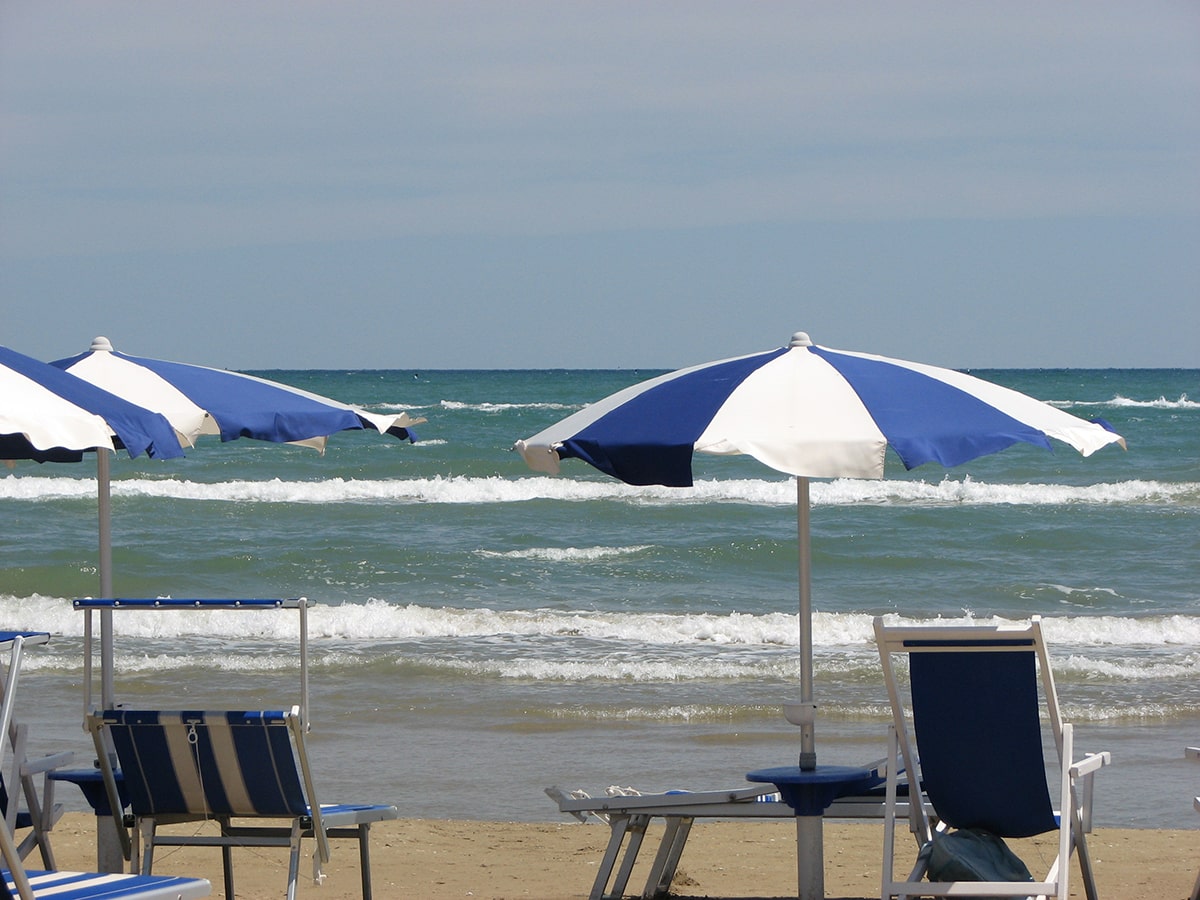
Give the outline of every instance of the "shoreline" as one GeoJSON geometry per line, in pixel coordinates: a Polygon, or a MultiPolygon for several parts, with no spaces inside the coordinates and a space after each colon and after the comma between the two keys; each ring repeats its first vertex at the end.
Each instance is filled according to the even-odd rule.
{"type": "MultiPolygon", "coordinates": [[[[378,897],[417,897],[435,900],[470,897],[497,900],[584,900],[610,835],[604,824],[503,822],[456,819],[402,819],[372,825],[371,852],[374,894],[378,897]]],[[[796,897],[795,830],[791,822],[697,821],[681,861],[671,897],[734,900],[796,897]]],[[[1190,894],[1200,862],[1200,829],[1097,828],[1088,840],[1100,895],[1114,900],[1182,900],[1190,894]]],[[[879,895],[882,823],[825,822],[825,896],[839,900],[865,900],[879,895]]],[[[297,895],[315,900],[352,900],[360,897],[358,854],[352,842],[334,840],[323,886],[312,882],[311,841],[304,841],[297,895]]],[[[286,885],[287,849],[250,848],[234,852],[234,874],[239,897],[282,896],[286,885]]],[[[95,817],[86,813],[66,813],[50,836],[60,869],[90,870],[95,868],[95,817]]],[[[165,848],[156,855],[155,873],[206,877],[213,885],[213,897],[223,896],[220,854],[215,848],[165,848]]],[[[1009,842],[1038,878],[1056,852],[1052,838],[1009,842]]],[[[646,843],[626,890],[637,897],[662,825],[649,828],[646,843]]],[[[909,868],[916,848],[899,842],[898,867],[909,868]]],[[[1077,861],[1072,860],[1071,897],[1084,897],[1077,861]]],[[[41,867],[36,851],[25,862],[32,868],[41,867]]]]}

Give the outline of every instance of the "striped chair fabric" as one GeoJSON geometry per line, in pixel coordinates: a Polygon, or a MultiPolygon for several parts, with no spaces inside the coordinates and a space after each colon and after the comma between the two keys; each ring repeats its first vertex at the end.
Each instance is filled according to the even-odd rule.
{"type": "Polygon", "coordinates": [[[314,878],[321,881],[320,865],[329,860],[329,838],[350,838],[359,840],[363,900],[370,900],[369,824],[398,817],[395,806],[375,804],[313,805],[314,791],[298,706],[288,711],[193,711],[111,710],[88,717],[113,809],[120,809],[116,791],[117,774],[106,757],[105,736],[114,750],[136,828],[129,855],[136,870],[141,854],[141,872],[151,874],[155,846],[205,845],[222,847],[226,895],[233,898],[232,847],[288,846],[291,850],[287,892],[289,900],[295,896],[302,837],[315,838],[314,878]],[[212,820],[220,825],[220,835],[167,835],[156,832],[159,825],[212,820]],[[292,819],[291,827],[245,823],[246,819],[292,819]],[[145,845],[144,855],[139,853],[138,837],[145,845]]]}
{"type": "MultiPolygon", "coordinates": [[[[151,876],[52,871],[24,870],[33,900],[127,900],[187,900],[209,896],[212,888],[207,880],[169,876],[151,876]]],[[[18,888],[9,871],[0,872],[11,897],[19,897],[18,888]]]]}

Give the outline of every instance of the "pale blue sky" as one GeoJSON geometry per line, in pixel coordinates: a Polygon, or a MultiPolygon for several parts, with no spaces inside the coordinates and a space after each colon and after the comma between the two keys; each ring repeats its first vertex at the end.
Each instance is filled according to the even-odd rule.
{"type": "Polygon", "coordinates": [[[99,332],[128,352],[238,368],[673,367],[782,345],[799,328],[821,343],[954,366],[1200,366],[1200,5],[1194,2],[612,3],[556,2],[80,2],[0,0],[0,343],[45,359],[80,353],[99,332]]]}

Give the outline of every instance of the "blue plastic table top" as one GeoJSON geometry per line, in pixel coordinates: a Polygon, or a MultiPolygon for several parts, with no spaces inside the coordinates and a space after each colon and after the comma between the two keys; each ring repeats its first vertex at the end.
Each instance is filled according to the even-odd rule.
{"type": "MultiPolygon", "coordinates": [[[[112,815],[106,788],[103,782],[103,775],[99,767],[72,769],[56,769],[47,773],[50,780],[75,784],[80,787],[86,800],[98,817],[106,817],[112,815]]],[[[117,769],[114,774],[120,800],[126,802],[126,791],[121,771],[117,769]]]]}
{"type": "Polygon", "coordinates": [[[876,780],[868,769],[848,766],[818,766],[814,769],[802,769],[797,765],[776,767],[752,771],[745,776],[750,782],[775,784],[784,800],[798,816],[819,816],[838,798],[872,786],[876,780]]]}

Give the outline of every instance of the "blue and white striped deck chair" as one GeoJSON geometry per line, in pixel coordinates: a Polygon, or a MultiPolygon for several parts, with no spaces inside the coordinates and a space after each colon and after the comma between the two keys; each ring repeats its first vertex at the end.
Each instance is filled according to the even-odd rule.
{"type": "MultiPolygon", "coordinates": [[[[321,882],[321,865],[330,859],[329,838],[356,838],[359,843],[363,899],[370,900],[369,824],[398,817],[394,805],[318,805],[304,740],[304,730],[298,706],[288,711],[108,711],[88,717],[113,809],[120,809],[113,769],[103,749],[106,733],[114,748],[132,813],[134,840],[127,856],[136,871],[140,854],[142,874],[150,875],[156,846],[221,846],[227,899],[233,900],[232,848],[238,847],[291,847],[286,897],[294,899],[303,837],[315,838],[314,878],[321,882]],[[158,835],[158,825],[214,820],[219,826],[219,835],[158,835]],[[277,820],[277,825],[246,823],[246,819],[277,820]],[[291,827],[281,827],[278,820],[291,819],[291,827]],[[145,851],[137,847],[139,835],[145,851]]],[[[120,832],[128,842],[124,819],[118,814],[120,832]]]]}
{"type": "MultiPolygon", "coordinates": [[[[911,826],[923,848],[908,879],[893,879],[894,841],[893,818],[886,817],[881,897],[991,896],[1068,898],[1072,853],[1078,858],[1087,900],[1096,900],[1097,892],[1085,835],[1089,824],[1083,808],[1089,803],[1093,773],[1111,761],[1108,753],[1090,754],[1074,762],[1072,725],[1063,723],[1039,617],[1026,626],[979,626],[887,627],[879,617],[874,620],[875,633],[893,713],[889,767],[894,770],[899,753],[908,772],[919,772],[926,796],[938,824],[935,830],[924,804],[909,804],[911,826]],[[1057,832],[1058,854],[1043,880],[926,880],[934,844],[953,830],[988,833],[1001,838],[1022,838],[1057,832]],[[1047,781],[1040,703],[1045,703],[1045,714],[1057,758],[1053,768],[1058,796],[1052,801],[1047,781]],[[895,660],[908,658],[908,690],[903,692],[895,660]]],[[[895,801],[893,781],[887,780],[887,804],[895,801]]]]}
{"type": "MultiPolygon", "coordinates": [[[[153,900],[190,900],[208,896],[212,890],[208,880],[171,876],[152,876],[28,870],[24,868],[18,848],[5,818],[0,816],[0,856],[5,867],[0,873],[0,895],[28,900],[153,900]]],[[[50,636],[44,633],[0,632],[0,649],[11,649],[11,660],[3,682],[3,702],[0,706],[0,768],[10,749],[12,712],[24,643],[44,643],[50,636]]]]}

